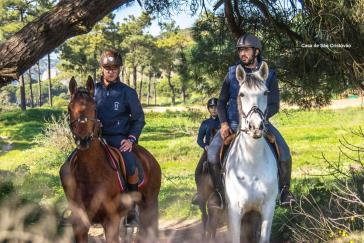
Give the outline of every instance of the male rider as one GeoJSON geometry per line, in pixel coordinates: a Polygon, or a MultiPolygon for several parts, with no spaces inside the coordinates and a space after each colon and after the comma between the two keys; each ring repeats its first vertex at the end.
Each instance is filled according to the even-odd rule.
{"type": "MultiPolygon", "coordinates": [[[[132,151],[132,147],[137,141],[145,124],[144,115],[141,104],[138,98],[136,91],[120,81],[119,76],[122,64],[122,59],[119,53],[113,50],[108,50],[102,53],[100,60],[100,65],[102,73],[100,81],[96,84],[95,93],[95,99],[97,112],[97,116],[100,120],[102,124],[102,137],[106,140],[108,144],[114,147],[119,148],[126,163],[127,175],[127,185],[129,193],[138,191],[138,170],[136,166],[136,158],[132,151]]],[[[134,226],[138,224],[138,218],[135,209],[135,202],[126,219],[126,224],[134,226]]]]}
{"type": "MultiPolygon", "coordinates": [[[[212,141],[207,152],[208,156],[209,168],[216,191],[211,204],[222,209],[225,201],[222,178],[220,170],[220,156],[219,152],[223,142],[229,135],[237,132],[239,123],[239,115],[237,103],[237,97],[239,89],[239,83],[236,78],[236,67],[240,63],[248,74],[259,69],[262,61],[262,45],[260,39],[254,35],[250,34],[244,34],[238,40],[236,46],[238,53],[239,59],[234,65],[230,66],[227,74],[225,78],[221,89],[217,108],[219,117],[221,124],[221,129],[215,136],[212,141]]],[[[277,129],[268,121],[267,127],[268,131],[274,135],[278,145],[280,154],[278,163],[280,195],[280,205],[285,206],[289,205],[295,201],[289,191],[290,183],[292,162],[289,148],[285,141],[277,129]]],[[[279,95],[278,82],[276,78],[276,74],[274,70],[270,68],[268,77],[265,83],[269,91],[268,97],[267,116],[267,120],[279,111],[280,96],[279,95]]]]}
{"type": "MultiPolygon", "coordinates": [[[[213,135],[212,133],[213,131],[217,132],[220,128],[220,123],[217,112],[217,108],[218,98],[210,98],[207,103],[207,108],[210,114],[210,118],[207,119],[202,122],[199,129],[197,141],[198,145],[204,150],[204,152],[196,167],[195,172],[195,180],[197,188],[200,184],[202,174],[203,170],[203,165],[207,158],[207,150],[213,135]]],[[[200,194],[197,192],[192,200],[192,204],[198,204],[200,200],[200,194]]]]}

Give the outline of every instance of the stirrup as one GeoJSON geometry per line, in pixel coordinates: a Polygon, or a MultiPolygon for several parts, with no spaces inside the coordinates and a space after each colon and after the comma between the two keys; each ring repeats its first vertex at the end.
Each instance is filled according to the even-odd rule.
{"type": "Polygon", "coordinates": [[[68,208],[66,208],[62,213],[60,218],[59,225],[62,226],[67,226],[71,225],[71,223],[72,211],[68,208]]]}
{"type": "Polygon", "coordinates": [[[287,186],[284,186],[281,190],[279,200],[279,206],[284,207],[292,207],[296,202],[296,201],[293,194],[292,194],[287,186]],[[282,200],[283,194],[283,193],[287,193],[287,195],[285,195],[284,201],[282,200]]]}
{"type": "Polygon", "coordinates": [[[222,194],[218,191],[217,190],[212,193],[211,194],[208,199],[208,206],[212,207],[213,208],[224,209],[225,207],[224,199],[223,198],[222,194]],[[214,202],[212,203],[213,204],[209,203],[211,198],[213,197],[216,196],[218,198],[219,202],[218,204],[214,202]]]}
{"type": "Polygon", "coordinates": [[[133,209],[129,210],[128,214],[124,219],[124,223],[123,221],[124,227],[139,227],[139,214],[137,208],[136,210],[137,205],[133,206],[133,209]]]}

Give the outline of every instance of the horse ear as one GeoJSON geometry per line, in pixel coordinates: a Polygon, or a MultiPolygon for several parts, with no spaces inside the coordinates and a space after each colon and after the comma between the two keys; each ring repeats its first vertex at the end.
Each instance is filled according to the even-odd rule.
{"type": "Polygon", "coordinates": [[[267,80],[269,72],[269,70],[268,66],[266,62],[262,61],[262,63],[259,69],[259,71],[258,71],[260,76],[264,81],[267,80]]]}
{"type": "Polygon", "coordinates": [[[86,87],[90,95],[93,96],[94,94],[94,82],[93,78],[89,75],[87,80],[86,83],[86,87]]]}
{"type": "Polygon", "coordinates": [[[69,86],[69,90],[71,95],[75,94],[77,89],[77,83],[73,75],[71,79],[70,78],[69,86]]]}
{"type": "Polygon", "coordinates": [[[236,77],[239,82],[239,85],[242,85],[243,81],[244,82],[246,78],[246,73],[243,67],[239,64],[236,68],[236,77]]]}

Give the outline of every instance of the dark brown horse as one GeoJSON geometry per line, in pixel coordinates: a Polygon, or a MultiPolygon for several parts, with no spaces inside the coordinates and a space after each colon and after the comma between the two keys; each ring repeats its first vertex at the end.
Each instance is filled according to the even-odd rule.
{"type": "MultiPolygon", "coordinates": [[[[205,149],[199,161],[199,166],[203,165],[203,171],[200,182],[198,183],[197,188],[198,192],[202,199],[199,202],[199,207],[202,215],[203,233],[202,237],[204,241],[205,240],[215,239],[217,229],[222,222],[223,210],[215,207],[211,207],[209,203],[209,199],[210,199],[215,190],[211,177],[208,171],[207,151],[205,149]]],[[[213,128],[210,133],[212,134],[211,141],[217,131],[213,128]]]]}
{"type": "MultiPolygon", "coordinates": [[[[96,116],[96,105],[93,98],[94,86],[93,80],[90,76],[87,81],[87,88],[77,88],[77,83],[73,77],[70,82],[69,87],[71,98],[68,108],[70,117],[70,128],[75,139],[78,148],[71,162],[67,162],[61,167],[60,174],[63,188],[72,213],[71,220],[76,242],[87,242],[89,229],[92,223],[100,223],[104,229],[106,240],[109,243],[114,243],[119,242],[119,228],[122,217],[126,215],[131,206],[133,200],[138,197],[133,197],[128,193],[120,193],[117,174],[110,164],[105,148],[101,142],[100,136],[100,122],[96,116]]],[[[148,235],[148,242],[157,241],[158,229],[158,198],[161,182],[161,170],[159,165],[155,159],[149,152],[139,145],[133,145],[133,151],[142,163],[146,182],[140,190],[138,204],[140,215],[139,239],[143,239],[142,237],[148,235]]]]}

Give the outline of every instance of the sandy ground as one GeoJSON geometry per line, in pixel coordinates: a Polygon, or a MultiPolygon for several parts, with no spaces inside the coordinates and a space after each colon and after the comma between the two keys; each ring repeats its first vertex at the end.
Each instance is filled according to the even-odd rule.
{"type": "MultiPolygon", "coordinates": [[[[202,232],[202,225],[200,220],[187,220],[171,221],[167,221],[161,220],[159,227],[159,236],[158,243],[203,243],[201,232],[202,232]]],[[[94,225],[89,232],[89,243],[102,243],[106,242],[104,236],[102,227],[99,225],[94,225]]],[[[218,229],[216,237],[216,242],[222,243],[227,241],[227,226],[218,229]]]]}

